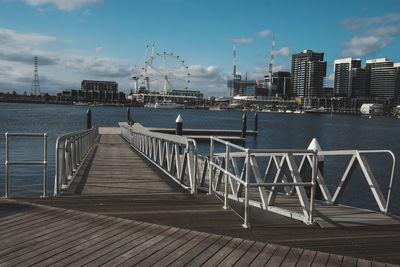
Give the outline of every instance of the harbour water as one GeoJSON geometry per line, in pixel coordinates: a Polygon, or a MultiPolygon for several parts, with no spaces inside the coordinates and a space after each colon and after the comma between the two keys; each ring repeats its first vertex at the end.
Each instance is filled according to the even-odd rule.
{"type": "MultiPolygon", "coordinates": [[[[317,138],[323,150],[361,149],[390,149],[400,158],[400,119],[389,117],[377,117],[370,119],[368,117],[356,116],[321,114],[317,115],[313,114],[259,113],[258,129],[259,133],[257,137],[247,137],[246,146],[253,148],[293,149],[306,149],[313,137],[317,138]]],[[[5,163],[5,132],[49,133],[49,192],[53,189],[55,141],[58,135],[86,128],[86,106],[0,103],[0,164],[5,163]]],[[[184,128],[235,129],[241,129],[241,123],[242,111],[176,110],[163,110],[140,108],[131,108],[131,118],[145,126],[152,127],[164,127],[175,128],[175,118],[181,113],[184,128]]],[[[35,194],[40,195],[42,183],[42,166],[11,166],[11,196],[18,196],[35,194]]],[[[360,171],[356,170],[343,196],[343,203],[373,209],[377,208],[366,182],[359,177],[360,171]]],[[[43,160],[43,140],[39,138],[26,138],[16,137],[11,140],[11,160],[43,160]]],[[[118,126],[118,121],[126,121],[126,107],[112,107],[96,106],[91,107],[93,126],[118,126]]],[[[371,167],[385,195],[387,191],[391,164],[389,157],[382,155],[369,158],[371,167]]],[[[325,178],[331,190],[336,187],[346,166],[336,159],[325,158],[325,178]]],[[[397,167],[390,208],[391,213],[400,214],[400,168],[397,167]]],[[[3,164],[0,168],[0,195],[4,195],[5,168],[3,164]]],[[[247,112],[248,129],[253,129],[254,113],[247,112]]],[[[209,148],[206,144],[200,147],[200,153],[208,153],[209,148]]]]}

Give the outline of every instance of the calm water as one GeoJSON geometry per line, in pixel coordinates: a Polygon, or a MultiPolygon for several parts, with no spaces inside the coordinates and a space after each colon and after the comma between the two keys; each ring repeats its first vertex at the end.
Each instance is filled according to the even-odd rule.
{"type": "MultiPolygon", "coordinates": [[[[317,138],[323,150],[357,149],[388,149],[393,151],[396,156],[400,156],[400,119],[385,117],[370,118],[366,117],[338,115],[290,114],[273,113],[259,113],[259,134],[256,138],[248,137],[245,145],[252,148],[297,149],[305,149],[312,139],[317,138]]],[[[55,142],[58,135],[83,129],[86,125],[86,113],[87,107],[79,106],[23,104],[0,103],[0,171],[0,195],[4,195],[5,163],[5,132],[33,132],[42,133],[47,132],[49,136],[49,191],[53,189],[54,169],[54,158],[55,142]]],[[[178,110],[159,110],[139,108],[131,108],[133,120],[138,121],[145,126],[156,127],[175,127],[175,120],[178,114],[182,116],[184,123],[184,128],[205,128],[240,129],[242,112],[236,111],[178,110]]],[[[42,183],[42,167],[33,167],[11,166],[11,192],[13,196],[33,194],[40,194],[42,183]]],[[[376,205],[365,181],[359,176],[360,172],[356,170],[343,196],[343,202],[367,208],[376,209],[376,205]]],[[[11,141],[11,160],[41,160],[43,156],[43,138],[28,138],[14,137],[11,141]]],[[[99,107],[91,107],[94,126],[118,126],[118,121],[126,121],[126,108],[120,107],[99,107]]],[[[343,163],[346,158],[325,158],[325,178],[331,191],[336,186],[346,167],[343,163]]],[[[385,156],[369,157],[371,167],[385,194],[387,190],[390,171],[389,158],[385,156]]],[[[391,203],[391,212],[400,214],[400,193],[399,168],[397,168],[391,203]]],[[[254,113],[247,113],[248,119],[248,129],[252,129],[254,113]]],[[[200,150],[203,154],[209,151],[208,146],[202,146],[200,150]]]]}

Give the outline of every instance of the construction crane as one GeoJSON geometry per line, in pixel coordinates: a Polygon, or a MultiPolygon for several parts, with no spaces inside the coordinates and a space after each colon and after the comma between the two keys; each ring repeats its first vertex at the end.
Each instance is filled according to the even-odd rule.
{"type": "Polygon", "coordinates": [[[269,92],[268,93],[270,97],[272,90],[272,80],[273,64],[274,57],[275,41],[275,34],[273,37],[272,43],[271,56],[269,68],[269,77],[268,88],[269,92]]]}
{"type": "Polygon", "coordinates": [[[236,43],[237,42],[233,41],[233,74],[234,78],[233,76],[234,79],[236,75],[236,43]]]}

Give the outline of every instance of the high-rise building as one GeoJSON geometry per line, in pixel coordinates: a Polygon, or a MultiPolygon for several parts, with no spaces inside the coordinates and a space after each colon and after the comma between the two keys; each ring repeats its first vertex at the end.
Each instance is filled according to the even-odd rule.
{"type": "Polygon", "coordinates": [[[309,97],[318,96],[323,89],[324,78],[326,75],[326,62],[323,62],[324,53],[318,53],[311,50],[304,50],[303,52],[296,54],[292,55],[291,88],[291,96],[305,97],[309,97]]]}
{"type": "MultiPolygon", "coordinates": [[[[351,97],[353,95],[352,90],[353,92],[353,74],[355,75],[359,73],[355,70],[361,68],[361,59],[344,58],[346,59],[339,59],[334,61],[334,72],[335,76],[334,81],[334,94],[337,96],[351,97]]],[[[358,80],[361,77],[357,77],[358,80]]]]}
{"type": "Polygon", "coordinates": [[[371,96],[383,98],[390,98],[397,99],[400,95],[400,65],[392,63],[393,67],[376,67],[371,69],[370,91],[371,96]]]}
{"type": "Polygon", "coordinates": [[[385,67],[393,67],[394,63],[387,58],[378,58],[380,59],[375,59],[367,60],[366,63],[366,68],[367,70],[371,70],[372,68],[385,67]]]}
{"type": "Polygon", "coordinates": [[[351,96],[354,97],[367,97],[369,94],[369,72],[367,69],[359,68],[355,68],[351,70],[351,96]]]}

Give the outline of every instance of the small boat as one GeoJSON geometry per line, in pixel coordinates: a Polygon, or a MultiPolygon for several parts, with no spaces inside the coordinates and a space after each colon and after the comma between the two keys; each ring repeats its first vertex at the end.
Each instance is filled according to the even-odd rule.
{"type": "Polygon", "coordinates": [[[163,101],[161,102],[157,102],[154,104],[154,108],[157,109],[180,109],[184,108],[184,105],[182,104],[175,103],[171,101],[163,101]]]}
{"type": "Polygon", "coordinates": [[[304,112],[306,113],[321,114],[325,114],[330,112],[329,110],[324,108],[325,107],[320,107],[318,108],[314,108],[305,110],[304,112]]]}
{"type": "Polygon", "coordinates": [[[88,106],[88,103],[82,102],[75,102],[72,104],[79,106],[88,106]]]}

